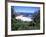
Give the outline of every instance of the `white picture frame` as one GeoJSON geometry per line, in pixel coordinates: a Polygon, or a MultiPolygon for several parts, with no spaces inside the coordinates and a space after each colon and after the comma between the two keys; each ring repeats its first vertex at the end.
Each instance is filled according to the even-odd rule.
{"type": "Polygon", "coordinates": [[[7,27],[8,25],[7,30],[8,30],[7,33],[8,31],[7,35],[16,35],[14,36],[19,35],[35,35],[40,34],[44,34],[44,3],[34,2],[25,2],[21,1],[23,2],[19,1],[14,1],[16,2],[8,2],[7,5],[7,27]],[[35,7],[40,7],[40,30],[21,30],[15,31],[11,31],[11,6],[23,6],[32,7],[30,6],[35,7]]]}

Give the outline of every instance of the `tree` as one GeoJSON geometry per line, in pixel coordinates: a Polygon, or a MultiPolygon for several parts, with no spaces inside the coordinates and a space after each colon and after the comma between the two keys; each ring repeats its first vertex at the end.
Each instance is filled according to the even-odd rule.
{"type": "Polygon", "coordinates": [[[40,28],[40,9],[39,11],[34,13],[33,15],[34,25],[38,28],[40,28]]]}

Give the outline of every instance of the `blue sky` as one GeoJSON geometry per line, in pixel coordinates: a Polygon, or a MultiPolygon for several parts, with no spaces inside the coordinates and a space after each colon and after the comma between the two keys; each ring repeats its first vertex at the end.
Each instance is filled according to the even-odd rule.
{"type": "Polygon", "coordinates": [[[39,8],[41,7],[33,7],[21,6],[12,6],[14,10],[14,12],[19,13],[17,12],[22,13],[33,13],[41,9],[39,8]]]}

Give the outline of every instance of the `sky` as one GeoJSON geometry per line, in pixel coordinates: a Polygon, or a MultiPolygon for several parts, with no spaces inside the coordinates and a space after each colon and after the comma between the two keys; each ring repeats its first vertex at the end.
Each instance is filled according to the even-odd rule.
{"type": "Polygon", "coordinates": [[[12,6],[14,10],[14,12],[18,13],[16,12],[23,13],[21,12],[26,13],[33,13],[41,9],[39,8],[41,7],[33,7],[21,6],[12,6]]]}
{"type": "MultiPolygon", "coordinates": [[[[21,6],[12,6],[12,10],[13,8],[14,12],[19,13],[17,12],[22,13],[33,13],[38,11],[39,9],[40,11],[40,7],[33,7],[21,6]]],[[[27,17],[24,17],[20,15],[21,16],[17,16],[14,18],[19,19],[21,19],[23,21],[32,21],[32,19],[27,17]]]]}

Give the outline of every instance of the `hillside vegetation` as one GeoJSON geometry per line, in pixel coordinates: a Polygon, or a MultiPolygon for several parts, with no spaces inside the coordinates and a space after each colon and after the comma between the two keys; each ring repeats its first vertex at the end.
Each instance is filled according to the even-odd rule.
{"type": "Polygon", "coordinates": [[[10,16],[12,16],[11,21],[11,30],[36,30],[40,29],[40,10],[36,12],[33,13],[32,16],[33,21],[27,22],[28,21],[23,21],[15,19],[15,18],[17,15],[13,13],[13,9],[12,11],[12,15],[10,16]]]}

